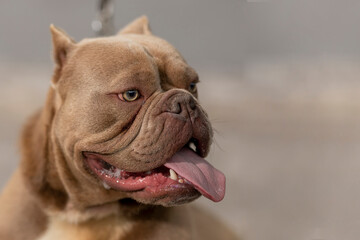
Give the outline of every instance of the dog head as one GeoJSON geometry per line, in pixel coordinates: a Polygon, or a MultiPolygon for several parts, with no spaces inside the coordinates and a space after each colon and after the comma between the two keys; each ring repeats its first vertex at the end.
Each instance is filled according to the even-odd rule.
{"type": "Polygon", "coordinates": [[[25,175],[32,188],[45,200],[60,208],[70,207],[85,209],[120,202],[125,199],[132,199],[138,203],[170,206],[189,202],[202,195],[214,201],[219,201],[224,197],[225,179],[223,175],[203,159],[208,153],[212,138],[212,128],[205,112],[197,101],[198,94],[196,85],[199,81],[197,73],[191,68],[173,46],[151,33],[145,16],[131,23],[115,36],[102,38],[86,39],[76,43],[62,31],[52,26],[51,28],[56,66],[47,102],[41,114],[34,118],[26,129],[23,144],[25,151],[23,165],[25,175]],[[35,144],[39,149],[33,149],[35,144]]]}

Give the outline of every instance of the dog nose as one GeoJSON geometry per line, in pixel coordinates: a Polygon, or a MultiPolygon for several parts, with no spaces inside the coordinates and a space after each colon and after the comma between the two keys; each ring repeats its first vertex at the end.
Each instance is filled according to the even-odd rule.
{"type": "Polygon", "coordinates": [[[190,113],[194,111],[197,108],[196,103],[193,97],[189,94],[175,94],[167,101],[165,111],[170,113],[177,114],[181,115],[190,113]]]}

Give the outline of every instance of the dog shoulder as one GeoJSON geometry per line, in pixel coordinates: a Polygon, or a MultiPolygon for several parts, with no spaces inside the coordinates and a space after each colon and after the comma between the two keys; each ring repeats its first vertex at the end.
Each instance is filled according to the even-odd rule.
{"type": "Polygon", "coordinates": [[[23,182],[23,179],[18,168],[15,172],[1,194],[0,199],[0,240],[22,240],[33,239],[44,231],[47,223],[47,218],[31,195],[23,182]]]}

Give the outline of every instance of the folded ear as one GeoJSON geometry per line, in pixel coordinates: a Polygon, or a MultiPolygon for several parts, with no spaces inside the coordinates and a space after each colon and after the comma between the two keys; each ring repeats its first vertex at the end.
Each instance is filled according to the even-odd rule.
{"type": "Polygon", "coordinates": [[[120,34],[138,34],[151,35],[152,33],[150,29],[148,18],[145,16],[143,16],[136,19],[132,22],[130,23],[117,33],[120,34]]]}
{"type": "Polygon", "coordinates": [[[68,54],[75,45],[75,41],[68,36],[64,31],[58,28],[53,25],[50,25],[51,35],[52,33],[53,53],[53,57],[56,64],[61,68],[64,64],[66,60],[68,54]]]}

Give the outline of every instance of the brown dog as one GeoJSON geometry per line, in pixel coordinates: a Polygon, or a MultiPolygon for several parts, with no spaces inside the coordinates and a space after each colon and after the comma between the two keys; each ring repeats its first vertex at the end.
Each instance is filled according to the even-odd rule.
{"type": "Polygon", "coordinates": [[[201,210],[180,204],[187,203],[202,195],[214,201],[219,201],[224,197],[225,177],[203,159],[208,153],[212,138],[212,130],[206,114],[197,101],[197,74],[169,43],[152,35],[146,17],[141,17],[125,27],[117,36],[83,40],[77,44],[63,32],[51,26],[56,66],[48,96],[44,108],[32,117],[24,129],[22,140],[22,163],[5,189],[0,199],[0,239],[22,239],[72,239],[76,240],[115,239],[235,239],[231,232],[219,222],[201,210]]]}

